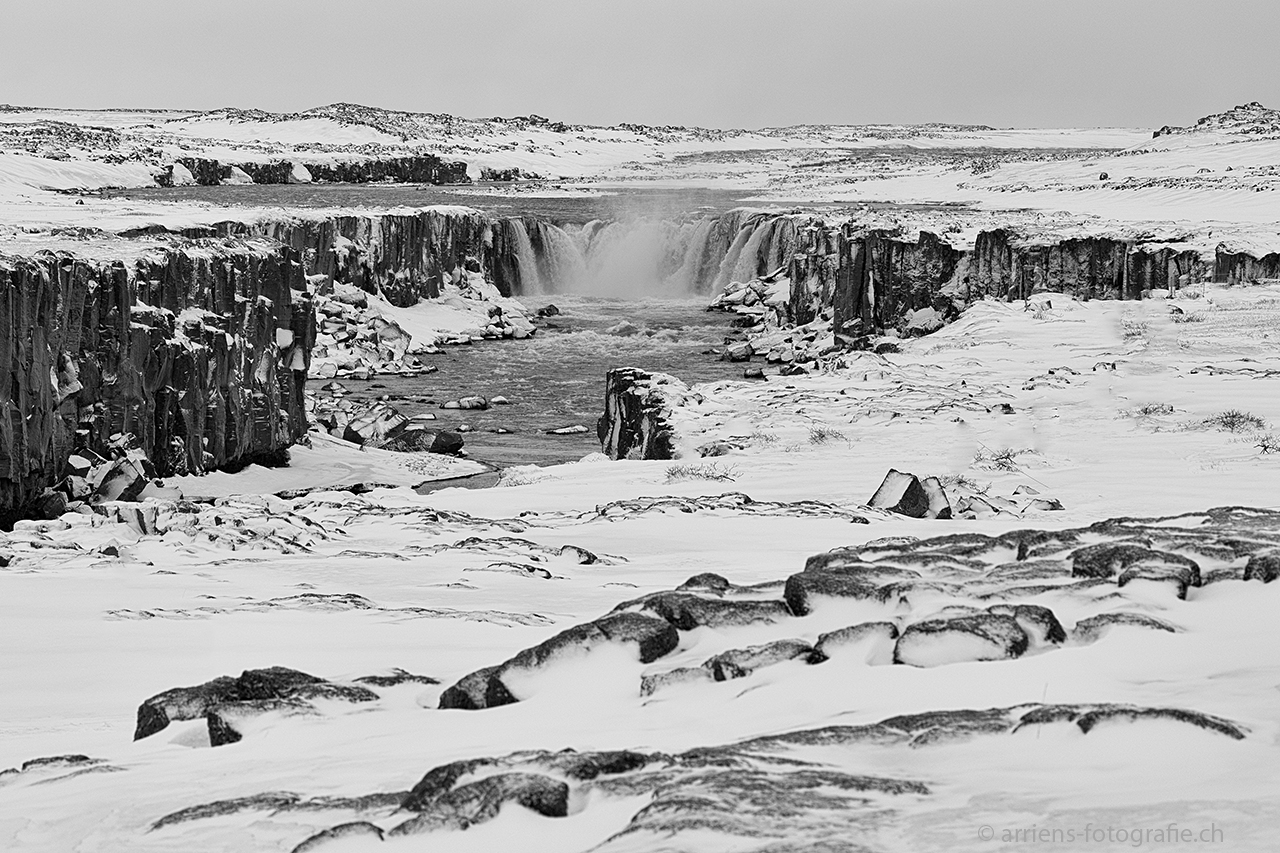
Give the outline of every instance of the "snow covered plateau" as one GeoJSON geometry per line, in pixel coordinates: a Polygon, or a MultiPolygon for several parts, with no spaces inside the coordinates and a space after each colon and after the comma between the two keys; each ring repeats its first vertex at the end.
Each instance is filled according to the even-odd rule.
{"type": "Polygon", "coordinates": [[[1076,850],[1273,850],[1280,819],[1280,310],[1280,112],[1247,103],[1184,128],[1027,130],[964,126],[809,126],[755,130],[573,126],[537,117],[474,120],[337,104],[304,112],[0,109],[0,594],[0,849],[7,851],[685,851],[689,853],[1076,850]],[[520,441],[591,443],[578,462],[516,465],[461,448],[477,427],[520,441]],[[597,395],[599,423],[584,422],[564,399],[584,386],[597,395]],[[672,321],[694,303],[715,326],[672,321]],[[536,374],[566,377],[558,392],[536,374]]]}

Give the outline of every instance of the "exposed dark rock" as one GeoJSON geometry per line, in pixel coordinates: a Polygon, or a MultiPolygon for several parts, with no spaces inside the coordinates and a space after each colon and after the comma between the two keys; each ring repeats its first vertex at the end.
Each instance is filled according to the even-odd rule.
{"type": "Polygon", "coordinates": [[[1040,605],[1022,604],[999,604],[988,607],[988,612],[1001,616],[1008,616],[1013,618],[1035,645],[1048,643],[1057,644],[1065,642],[1067,638],[1065,630],[1051,609],[1040,605]]]}
{"type": "Polygon", "coordinates": [[[688,390],[679,381],[664,374],[652,374],[632,368],[618,368],[609,371],[606,378],[605,409],[597,424],[597,433],[604,453],[614,460],[636,456],[642,459],[671,459],[676,457],[675,439],[670,420],[673,393],[679,395],[688,390]]]}
{"type": "Polygon", "coordinates": [[[573,545],[563,545],[558,552],[558,556],[573,558],[579,565],[590,565],[595,564],[601,560],[596,554],[584,548],[573,545]]]}
{"type": "Polygon", "coordinates": [[[513,669],[536,670],[546,666],[561,654],[574,650],[586,650],[603,643],[636,643],[641,663],[649,663],[674,650],[679,642],[678,630],[665,620],[630,612],[609,614],[597,620],[572,627],[533,647],[523,650],[504,663],[471,673],[442,693],[439,702],[439,708],[475,710],[517,702],[501,679],[504,674],[513,669]]]}
{"type": "Polygon", "coordinates": [[[1193,560],[1174,553],[1154,550],[1144,545],[1125,542],[1115,543],[1102,543],[1075,550],[1071,555],[1073,577],[1109,578],[1119,573],[1118,584],[1122,586],[1135,579],[1173,580],[1180,585],[1179,597],[1185,597],[1186,586],[1201,586],[1200,566],[1193,560]]]}
{"type": "MultiPolygon", "coordinates": [[[[84,259],[65,252],[40,252],[30,257],[0,259],[0,328],[8,329],[0,356],[23,369],[8,372],[0,394],[8,403],[7,429],[0,441],[0,516],[28,515],[43,491],[72,473],[68,466],[71,455],[112,458],[111,436],[129,434],[160,476],[230,468],[277,456],[308,431],[302,395],[315,326],[297,254],[288,248],[259,243],[199,240],[150,250],[129,261],[84,259]]],[[[135,479],[120,489],[121,494],[138,487],[135,479]]]]}
{"type": "MultiPolygon", "coordinates": [[[[752,849],[774,851],[879,849],[851,843],[893,814],[893,797],[930,797],[930,786],[910,779],[848,774],[813,762],[806,748],[859,744],[927,748],[984,738],[1007,737],[1028,726],[1074,725],[1086,736],[1099,725],[1138,724],[1152,720],[1179,723],[1238,740],[1248,736],[1248,731],[1233,721],[1187,709],[1108,704],[1050,705],[1028,704],[1002,708],[936,710],[892,717],[871,724],[790,731],[726,745],[695,748],[674,755],[615,752],[593,753],[531,751],[457,761],[431,769],[401,802],[401,808],[418,814],[387,834],[405,835],[438,830],[461,830],[492,818],[505,803],[517,803],[545,817],[566,816],[570,799],[590,801],[592,795],[645,798],[646,804],[601,849],[703,849],[707,831],[743,840],[752,849]]],[[[281,811],[305,807],[297,795],[273,795],[281,811]]],[[[231,811],[209,808],[208,817],[231,811]]],[[[264,800],[246,807],[269,808],[264,800]]],[[[377,835],[374,827],[360,832],[377,835]]]]}
{"type": "Polygon", "coordinates": [[[732,585],[727,579],[720,575],[713,573],[702,573],[691,577],[680,585],[676,590],[691,590],[712,592],[720,594],[728,591],[732,585]]]}
{"type": "Polygon", "coordinates": [[[1129,612],[1113,612],[1100,614],[1078,621],[1072,631],[1073,638],[1083,642],[1092,642],[1098,640],[1114,626],[1129,626],[1176,633],[1178,629],[1164,621],[1144,614],[1129,612]]]}
{"type": "Polygon", "coordinates": [[[833,655],[849,651],[861,651],[868,664],[889,664],[893,662],[893,651],[900,632],[892,622],[876,621],[863,623],[821,634],[809,659],[810,663],[822,663],[833,655]]]}
{"type": "Polygon", "coordinates": [[[1020,657],[1028,648],[1028,636],[1014,617],[993,613],[978,614],[949,618],[932,619],[912,624],[903,631],[895,646],[894,663],[926,667],[962,661],[999,660],[1020,657]]]}
{"type": "Polygon", "coordinates": [[[869,506],[916,518],[923,518],[927,515],[930,505],[929,495],[925,492],[918,478],[910,474],[890,469],[876,492],[868,501],[869,506]]]}
{"type": "Polygon", "coordinates": [[[761,668],[785,661],[803,657],[808,658],[814,650],[810,644],[801,640],[785,639],[743,649],[733,649],[719,654],[706,661],[703,666],[708,668],[716,681],[722,681],[744,677],[761,668]]]}
{"type": "Polygon", "coordinates": [[[331,842],[346,838],[359,837],[375,838],[381,842],[385,835],[381,828],[369,822],[360,821],[342,824],[326,829],[310,837],[294,847],[292,853],[307,853],[320,848],[331,842]]]}
{"type": "Polygon", "coordinates": [[[500,679],[504,664],[485,668],[469,674],[441,693],[438,707],[442,709],[452,709],[475,710],[509,704],[518,701],[510,693],[500,679]]]}
{"type": "Polygon", "coordinates": [[[406,683],[428,684],[438,684],[440,680],[427,676],[417,675],[395,667],[390,673],[365,676],[354,679],[355,683],[366,684],[383,688],[395,686],[406,683]]]}
{"type": "Polygon", "coordinates": [[[546,817],[563,817],[567,815],[569,788],[566,783],[540,774],[512,772],[489,776],[453,789],[426,801],[411,794],[404,807],[419,812],[418,816],[391,829],[390,835],[411,835],[443,828],[462,829],[492,819],[505,803],[514,802],[546,817]]]}
{"type": "Polygon", "coordinates": [[[397,811],[407,792],[391,792],[370,794],[354,797],[304,797],[288,791],[282,792],[268,792],[245,797],[210,802],[188,807],[161,817],[150,826],[152,830],[183,823],[220,817],[252,811],[278,812],[347,810],[357,813],[397,811]]]}
{"type": "Polygon", "coordinates": [[[400,804],[403,809],[413,811],[422,811],[432,802],[453,789],[460,779],[480,769],[501,764],[500,759],[479,758],[453,762],[435,767],[426,773],[404,798],[400,804]]]}
{"type": "Polygon", "coordinates": [[[238,678],[223,676],[195,687],[176,688],[151,697],[139,706],[134,740],[138,740],[162,730],[171,722],[207,717],[213,744],[240,740],[232,720],[247,714],[252,715],[276,708],[290,707],[304,709],[309,707],[306,700],[314,698],[332,698],[352,702],[376,701],[377,695],[366,688],[335,684],[308,674],[282,667],[272,667],[259,670],[247,670],[238,678]],[[269,703],[261,706],[251,703],[269,703]]]}
{"type": "Polygon", "coordinates": [[[641,599],[621,604],[614,610],[623,610],[639,605],[641,609],[664,619],[679,630],[691,630],[700,626],[718,627],[744,625],[763,622],[775,622],[790,616],[786,602],[779,600],[730,599],[712,598],[681,591],[665,591],[652,594],[641,599]]]}
{"type": "Polygon", "coordinates": [[[702,666],[695,667],[682,667],[662,672],[642,675],[640,685],[640,695],[645,698],[660,690],[672,685],[714,681],[714,677],[710,669],[702,666]]]}
{"type": "Polygon", "coordinates": [[[1028,725],[1038,725],[1062,721],[1073,721],[1086,735],[1099,724],[1111,720],[1122,720],[1130,723],[1145,719],[1165,719],[1191,725],[1239,740],[1246,737],[1246,730],[1227,720],[1198,712],[1175,708],[1155,708],[1115,704],[1095,705],[1054,705],[1040,706],[1022,715],[1013,731],[1028,725]]]}
{"type": "Polygon", "coordinates": [[[1277,549],[1254,554],[1250,557],[1245,567],[1244,580],[1257,579],[1269,584],[1280,576],[1280,549],[1277,549]]]}
{"type": "MultiPolygon", "coordinates": [[[[464,162],[444,162],[434,155],[425,154],[409,156],[301,163],[314,182],[364,183],[390,181],[401,183],[456,184],[470,182],[464,162]]],[[[191,172],[196,183],[203,186],[216,186],[232,177],[234,168],[244,171],[255,184],[283,184],[294,182],[295,165],[288,161],[223,163],[215,159],[185,157],[176,160],[191,172]]],[[[157,176],[157,182],[162,186],[173,185],[172,166],[167,172],[157,176]]]]}
{"type": "Polygon", "coordinates": [[[878,600],[880,596],[880,586],[866,574],[847,569],[836,570],[807,571],[788,576],[784,589],[784,598],[791,612],[797,616],[804,616],[812,612],[815,597],[853,598],[878,600]]]}

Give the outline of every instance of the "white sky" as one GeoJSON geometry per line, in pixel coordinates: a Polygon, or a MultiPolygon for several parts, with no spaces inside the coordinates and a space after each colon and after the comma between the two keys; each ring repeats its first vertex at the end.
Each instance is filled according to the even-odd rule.
{"type": "Polygon", "coordinates": [[[414,0],[0,0],[0,102],[33,106],[214,108],[229,105],[288,111],[340,101],[476,117],[535,113],[568,122],[756,127],[806,123],[950,121],[1008,126],[1157,126],[1190,123],[1200,116],[1253,100],[1280,107],[1276,36],[1280,29],[1280,0],[641,0],[467,0],[460,2],[414,0]]]}

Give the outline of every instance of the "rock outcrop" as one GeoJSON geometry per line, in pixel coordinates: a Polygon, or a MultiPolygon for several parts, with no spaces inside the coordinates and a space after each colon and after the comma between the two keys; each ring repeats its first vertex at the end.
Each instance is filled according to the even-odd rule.
{"type": "Polygon", "coordinates": [[[26,257],[0,257],[0,355],[9,366],[0,382],[0,512],[12,518],[24,514],[45,489],[69,474],[68,461],[74,453],[111,459],[113,443],[130,434],[162,477],[281,460],[288,446],[307,434],[303,390],[316,328],[299,257],[290,249],[258,241],[196,240],[157,245],[126,258],[92,259],[64,251],[41,251],[26,257]]]}
{"type": "Polygon", "coordinates": [[[172,722],[205,718],[212,747],[240,741],[242,737],[239,727],[244,721],[268,712],[303,713],[315,712],[310,700],[327,699],[358,703],[378,700],[378,695],[365,687],[336,684],[302,672],[282,667],[272,667],[258,670],[247,670],[238,677],[223,676],[197,686],[171,689],[148,699],[138,707],[134,739],[139,740],[163,730],[172,722]]]}
{"type": "Polygon", "coordinates": [[[597,434],[604,452],[611,458],[672,459],[679,455],[670,418],[673,406],[680,400],[689,396],[688,387],[673,377],[658,373],[649,373],[633,368],[618,368],[609,371],[606,377],[605,412],[597,421],[597,434]]]}
{"type": "Polygon", "coordinates": [[[1258,258],[1245,251],[1232,251],[1226,246],[1219,246],[1216,253],[1212,279],[1216,282],[1236,285],[1263,279],[1280,279],[1280,253],[1270,253],[1258,258]]]}
{"type": "MultiPolygon", "coordinates": [[[[470,184],[466,163],[444,161],[434,155],[424,154],[414,156],[299,162],[276,160],[264,162],[246,161],[230,163],[208,158],[182,157],[175,162],[189,171],[195,183],[204,186],[215,186],[234,181],[237,171],[257,184],[279,184],[316,181],[321,182],[364,183],[384,181],[435,184],[470,184]]],[[[155,178],[160,186],[173,186],[175,168],[171,166],[155,178]]]]}

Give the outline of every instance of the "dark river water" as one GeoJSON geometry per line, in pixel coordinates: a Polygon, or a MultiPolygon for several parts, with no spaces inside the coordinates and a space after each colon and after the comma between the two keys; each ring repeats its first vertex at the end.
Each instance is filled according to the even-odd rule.
{"type": "MultiPolygon", "coordinates": [[[[422,357],[439,371],[414,378],[377,377],[366,382],[343,380],[353,400],[368,400],[392,394],[391,404],[407,416],[431,411],[441,427],[469,426],[464,438],[469,456],[501,467],[517,464],[548,464],[573,461],[600,449],[595,430],[596,419],[603,411],[604,376],[609,368],[627,366],[670,373],[690,383],[742,377],[742,365],[720,361],[706,349],[723,346],[731,315],[705,312],[707,297],[653,298],[640,301],[563,294],[522,300],[532,308],[554,303],[563,313],[544,322],[534,337],[521,341],[487,341],[445,348],[440,355],[422,357]],[[443,410],[439,404],[471,394],[506,397],[512,402],[483,411],[443,410]],[[603,331],[624,319],[645,330],[674,332],[653,338],[643,334],[620,338],[603,331]],[[545,431],[575,425],[587,427],[587,433],[549,436],[545,431]],[[394,397],[426,395],[432,403],[398,400],[394,397]]],[[[323,380],[312,380],[312,389],[328,384],[323,380]]]]}

